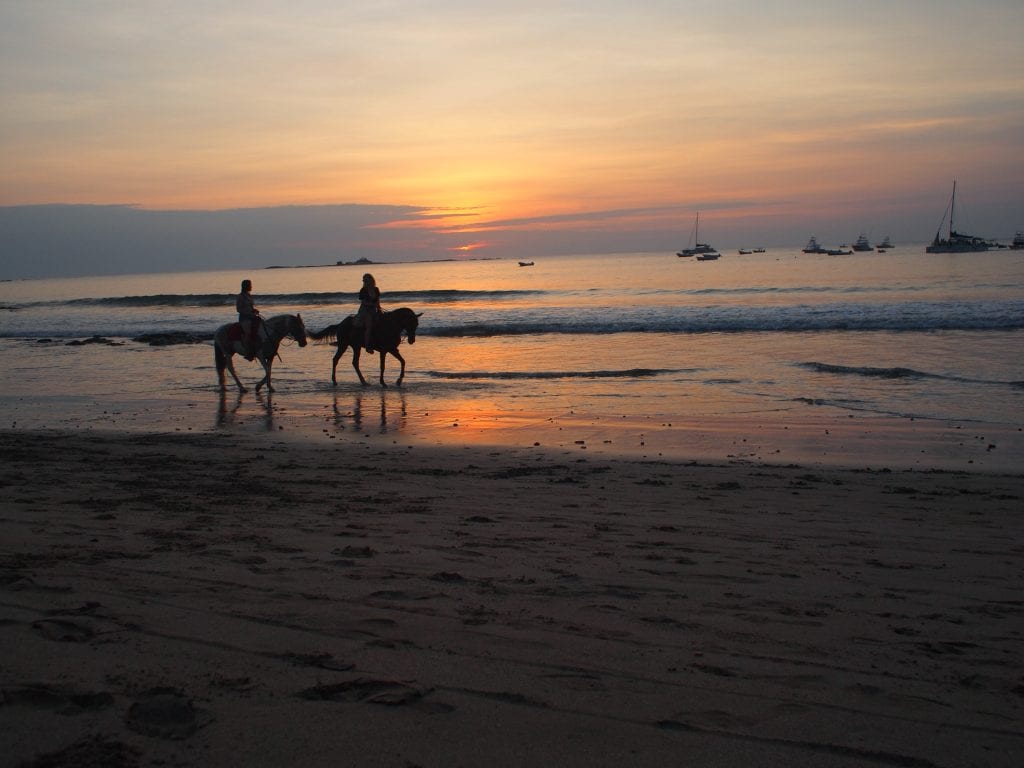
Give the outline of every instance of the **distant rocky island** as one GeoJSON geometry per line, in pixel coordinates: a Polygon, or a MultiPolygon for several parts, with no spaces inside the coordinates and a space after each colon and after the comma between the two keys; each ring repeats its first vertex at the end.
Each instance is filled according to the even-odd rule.
{"type": "Polygon", "coordinates": [[[346,261],[340,260],[332,265],[328,264],[310,265],[296,265],[292,266],[282,265],[271,265],[264,268],[269,269],[313,268],[329,266],[360,266],[371,265],[376,263],[367,258],[361,258],[354,261],[346,261]]]}

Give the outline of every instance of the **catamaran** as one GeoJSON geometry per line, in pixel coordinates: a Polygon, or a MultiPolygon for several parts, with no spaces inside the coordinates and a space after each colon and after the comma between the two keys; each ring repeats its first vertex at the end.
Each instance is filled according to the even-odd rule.
{"type": "Polygon", "coordinates": [[[677,252],[677,256],[682,257],[687,257],[698,256],[708,254],[717,253],[717,250],[712,246],[706,243],[699,242],[699,210],[696,216],[694,228],[694,238],[695,244],[693,248],[688,247],[677,252]]]}
{"type": "Polygon", "coordinates": [[[954,181],[951,200],[948,208],[949,220],[948,238],[941,238],[941,232],[946,216],[944,215],[932,244],[926,247],[926,253],[961,253],[986,251],[996,246],[991,240],[980,237],[957,232],[954,227],[954,213],[956,190],[956,181],[954,181]]]}

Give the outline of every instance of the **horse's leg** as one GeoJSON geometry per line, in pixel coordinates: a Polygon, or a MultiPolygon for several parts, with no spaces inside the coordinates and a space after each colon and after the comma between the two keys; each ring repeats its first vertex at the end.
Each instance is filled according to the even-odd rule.
{"type": "Polygon", "coordinates": [[[226,366],[226,359],[219,343],[215,340],[214,344],[215,356],[215,365],[219,384],[219,388],[222,393],[226,392],[225,370],[226,366]]]}
{"type": "Polygon", "coordinates": [[[380,376],[379,380],[382,387],[387,387],[387,385],[384,378],[386,357],[389,352],[383,348],[379,350],[380,356],[380,376]]]}
{"type": "Polygon", "coordinates": [[[353,353],[352,364],[363,386],[367,386],[367,383],[362,373],[359,365],[359,361],[361,353],[361,347],[357,345],[353,345],[353,353]]]}
{"type": "Polygon", "coordinates": [[[271,372],[273,361],[273,357],[265,358],[262,356],[258,357],[258,358],[265,372],[264,378],[257,384],[255,390],[258,395],[261,387],[266,384],[269,392],[273,392],[274,390],[271,384],[271,372]]]}
{"type": "Polygon", "coordinates": [[[339,342],[338,345],[337,350],[333,358],[332,367],[332,373],[331,377],[333,386],[337,386],[336,370],[338,363],[344,352],[347,346],[339,342]]]}
{"type": "Polygon", "coordinates": [[[396,348],[391,354],[398,359],[401,365],[401,369],[400,374],[396,382],[396,386],[401,386],[404,379],[406,363],[403,357],[396,348]]]}
{"type": "Polygon", "coordinates": [[[233,346],[232,349],[225,353],[226,363],[226,368],[231,374],[238,387],[239,391],[242,393],[247,392],[247,390],[242,383],[237,373],[233,364],[233,359],[235,352],[233,346]]]}

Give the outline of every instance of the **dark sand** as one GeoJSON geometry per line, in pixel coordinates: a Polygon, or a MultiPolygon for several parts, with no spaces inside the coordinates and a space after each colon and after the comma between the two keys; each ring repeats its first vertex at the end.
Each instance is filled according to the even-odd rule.
{"type": "Polygon", "coordinates": [[[804,465],[616,457],[540,447],[447,449],[225,433],[171,434],[0,432],[0,764],[51,766],[593,766],[1019,766],[1024,752],[1024,474],[951,471],[854,470],[804,465]]]}

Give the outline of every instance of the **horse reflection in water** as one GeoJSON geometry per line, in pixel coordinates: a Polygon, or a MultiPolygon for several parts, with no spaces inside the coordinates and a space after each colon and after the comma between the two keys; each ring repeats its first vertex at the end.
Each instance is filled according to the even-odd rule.
{"type": "MultiPolygon", "coordinates": [[[[404,332],[410,346],[415,343],[419,317],[423,313],[417,313],[406,307],[382,313],[374,322],[372,343],[380,356],[380,386],[387,387],[384,377],[386,357],[389,353],[401,363],[401,372],[395,384],[400,387],[404,379],[406,364],[398,349],[404,332]]],[[[355,317],[349,316],[342,321],[308,336],[316,343],[337,343],[337,349],[332,362],[332,384],[337,385],[336,370],[338,362],[346,350],[351,347],[353,351],[352,364],[362,385],[366,386],[367,382],[360,369],[359,362],[365,339],[363,328],[355,324],[355,317]]]]}
{"type": "Polygon", "coordinates": [[[255,408],[240,417],[240,410],[244,401],[243,393],[238,393],[233,404],[229,408],[227,392],[221,391],[216,419],[216,425],[217,429],[230,428],[236,428],[249,422],[260,425],[263,431],[270,432],[274,427],[274,411],[271,398],[260,394],[256,395],[255,408]]]}
{"type": "MultiPolygon", "coordinates": [[[[274,358],[278,356],[278,350],[283,339],[289,337],[295,340],[301,348],[307,345],[307,334],[301,315],[278,315],[261,322],[261,333],[255,355],[264,369],[264,378],[254,387],[257,394],[265,383],[269,391],[274,392],[271,382],[271,372],[274,358]]],[[[225,369],[231,372],[240,392],[247,391],[236,373],[233,363],[233,355],[246,353],[242,341],[240,324],[236,322],[221,326],[214,335],[215,361],[221,392],[226,390],[225,369]]]]}
{"type": "Polygon", "coordinates": [[[358,432],[369,431],[377,424],[377,431],[381,434],[392,432],[400,432],[405,426],[407,414],[407,405],[404,393],[387,394],[381,390],[379,397],[370,395],[365,398],[361,392],[356,394],[350,410],[344,411],[337,395],[334,399],[334,424],[341,430],[347,429],[346,422],[351,421],[351,428],[358,432]],[[398,400],[396,409],[394,400],[397,394],[398,400]],[[379,415],[379,422],[374,416],[379,415]]]}

